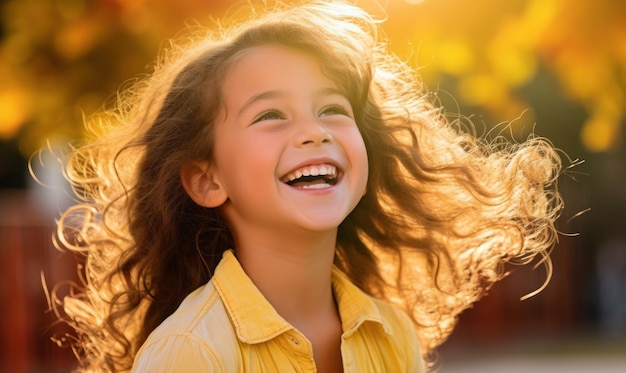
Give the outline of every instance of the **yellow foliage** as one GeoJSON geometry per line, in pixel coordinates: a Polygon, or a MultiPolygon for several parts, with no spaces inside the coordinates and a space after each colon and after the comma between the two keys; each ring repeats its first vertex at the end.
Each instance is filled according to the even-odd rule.
{"type": "Polygon", "coordinates": [[[441,43],[436,53],[436,63],[440,70],[452,75],[460,75],[469,72],[473,66],[474,62],[473,57],[473,52],[467,42],[462,40],[448,40],[441,43]]]}
{"type": "Polygon", "coordinates": [[[14,137],[21,126],[25,121],[29,115],[31,110],[31,105],[28,92],[18,87],[2,87],[0,90],[0,138],[5,139],[9,139],[14,137]]]}
{"type": "Polygon", "coordinates": [[[70,60],[79,58],[83,56],[92,49],[96,47],[101,34],[100,27],[98,23],[91,20],[82,19],[71,23],[62,28],[55,38],[54,45],[59,54],[64,58],[70,60]]]}
{"type": "MultiPolygon", "coordinates": [[[[618,118],[626,118],[626,2],[619,0],[581,0],[573,4],[564,0],[473,0],[471,4],[464,0],[433,1],[405,0],[401,1],[377,3],[376,16],[387,20],[383,25],[394,51],[419,66],[428,86],[436,90],[444,76],[451,77],[453,91],[449,93],[463,104],[478,106],[500,120],[509,116],[514,108],[530,108],[516,92],[535,77],[540,69],[551,73],[566,99],[581,104],[594,119],[585,125],[581,138],[582,144],[594,151],[622,145],[600,140],[600,133],[616,134],[614,126],[622,126],[618,118]],[[614,112],[610,119],[598,119],[598,112],[614,112]],[[597,100],[608,92],[613,97],[607,110],[607,99],[597,100]]],[[[165,38],[173,36],[192,19],[207,25],[227,11],[231,3],[225,0],[207,2],[203,0],[131,0],[119,1],[69,0],[46,1],[34,0],[5,0],[0,6],[4,36],[0,41],[3,75],[11,76],[11,85],[1,81],[0,137],[25,136],[20,142],[27,144],[29,152],[60,132],[67,137],[80,137],[82,124],[74,106],[86,102],[90,110],[103,103],[127,79],[145,72],[165,38]],[[34,121],[29,128],[20,131],[26,120],[34,121]],[[57,96],[53,104],[48,98],[49,94],[57,96]]],[[[249,0],[258,7],[271,5],[271,1],[249,0]]],[[[575,127],[575,123],[544,124],[561,125],[565,131],[575,127]]]]}
{"type": "Polygon", "coordinates": [[[490,74],[478,74],[470,76],[463,77],[459,85],[459,93],[462,100],[470,105],[491,107],[503,105],[503,104],[507,98],[507,87],[502,81],[490,74]]]}
{"type": "Polygon", "coordinates": [[[584,146],[589,150],[593,152],[605,152],[617,145],[619,139],[620,127],[619,121],[609,115],[604,115],[602,112],[594,115],[584,123],[581,133],[581,140],[584,146]]]}

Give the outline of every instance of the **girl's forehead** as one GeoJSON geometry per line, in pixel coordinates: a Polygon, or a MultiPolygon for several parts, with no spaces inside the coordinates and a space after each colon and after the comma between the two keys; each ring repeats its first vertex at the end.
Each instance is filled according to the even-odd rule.
{"type": "Polygon", "coordinates": [[[265,44],[244,49],[236,53],[229,61],[221,86],[229,85],[232,80],[240,80],[242,84],[251,83],[245,77],[269,84],[279,83],[287,73],[297,73],[297,78],[303,81],[315,80],[324,81],[325,85],[336,86],[335,81],[326,74],[317,56],[303,50],[278,44],[265,44]]]}
{"type": "MultiPolygon", "coordinates": [[[[277,78],[281,78],[281,70],[276,67],[281,66],[286,70],[299,70],[303,78],[314,76],[319,80],[323,80],[325,85],[333,87],[340,91],[344,91],[342,75],[333,72],[336,68],[329,68],[328,64],[321,55],[307,49],[276,43],[269,43],[244,48],[233,54],[226,62],[221,81],[222,92],[225,86],[232,80],[243,75],[255,76],[260,75],[273,75],[277,78]]],[[[266,79],[270,84],[272,79],[266,79]]]]}
{"type": "Polygon", "coordinates": [[[298,48],[278,43],[267,43],[269,44],[264,44],[247,47],[240,50],[233,54],[233,55],[227,62],[229,71],[231,70],[243,60],[249,59],[254,61],[264,58],[280,55],[299,55],[311,60],[316,64],[320,65],[318,56],[317,56],[312,53],[301,48],[298,48]]]}
{"type": "Polygon", "coordinates": [[[250,109],[268,102],[278,100],[284,102],[296,100],[315,100],[334,95],[346,96],[338,84],[325,73],[317,58],[305,51],[280,45],[269,44],[245,49],[235,55],[230,63],[221,83],[222,103],[223,112],[228,116],[233,115],[240,115],[250,109]]]}

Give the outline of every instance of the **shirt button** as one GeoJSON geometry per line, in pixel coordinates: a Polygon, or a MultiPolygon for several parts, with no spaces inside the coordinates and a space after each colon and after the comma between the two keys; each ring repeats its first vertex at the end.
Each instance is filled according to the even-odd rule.
{"type": "Polygon", "coordinates": [[[300,343],[298,339],[292,336],[288,338],[290,339],[290,341],[295,345],[299,345],[300,343]]]}

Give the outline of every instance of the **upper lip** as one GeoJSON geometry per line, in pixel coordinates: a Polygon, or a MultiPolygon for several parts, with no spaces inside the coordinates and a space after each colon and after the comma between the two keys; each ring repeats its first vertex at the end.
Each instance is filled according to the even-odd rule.
{"type": "Polygon", "coordinates": [[[300,169],[309,166],[318,166],[329,165],[335,167],[336,172],[334,173],[337,177],[342,174],[343,169],[338,162],[330,158],[317,158],[313,159],[309,159],[300,163],[294,167],[289,171],[283,174],[280,178],[281,181],[286,182],[290,181],[289,176],[293,174],[300,169]]]}

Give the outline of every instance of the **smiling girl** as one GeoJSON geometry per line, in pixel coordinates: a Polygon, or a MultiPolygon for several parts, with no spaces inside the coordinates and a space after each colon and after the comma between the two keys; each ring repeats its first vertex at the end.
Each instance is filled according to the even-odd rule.
{"type": "Polygon", "coordinates": [[[451,332],[457,315],[478,299],[502,274],[502,264],[545,256],[555,239],[554,222],[562,205],[553,185],[560,168],[559,157],[547,141],[534,137],[521,144],[489,143],[458,130],[432,105],[412,70],[385,51],[372,18],[358,8],[343,3],[323,2],[278,9],[218,34],[207,34],[170,51],[152,75],[121,96],[118,107],[93,118],[91,128],[101,129],[90,143],[72,152],[66,173],[84,202],[67,210],[59,223],[58,245],[85,254],[84,290],[64,299],[64,307],[79,336],[78,353],[84,370],[159,372],[302,372],[423,372],[423,361],[451,332]]]}

